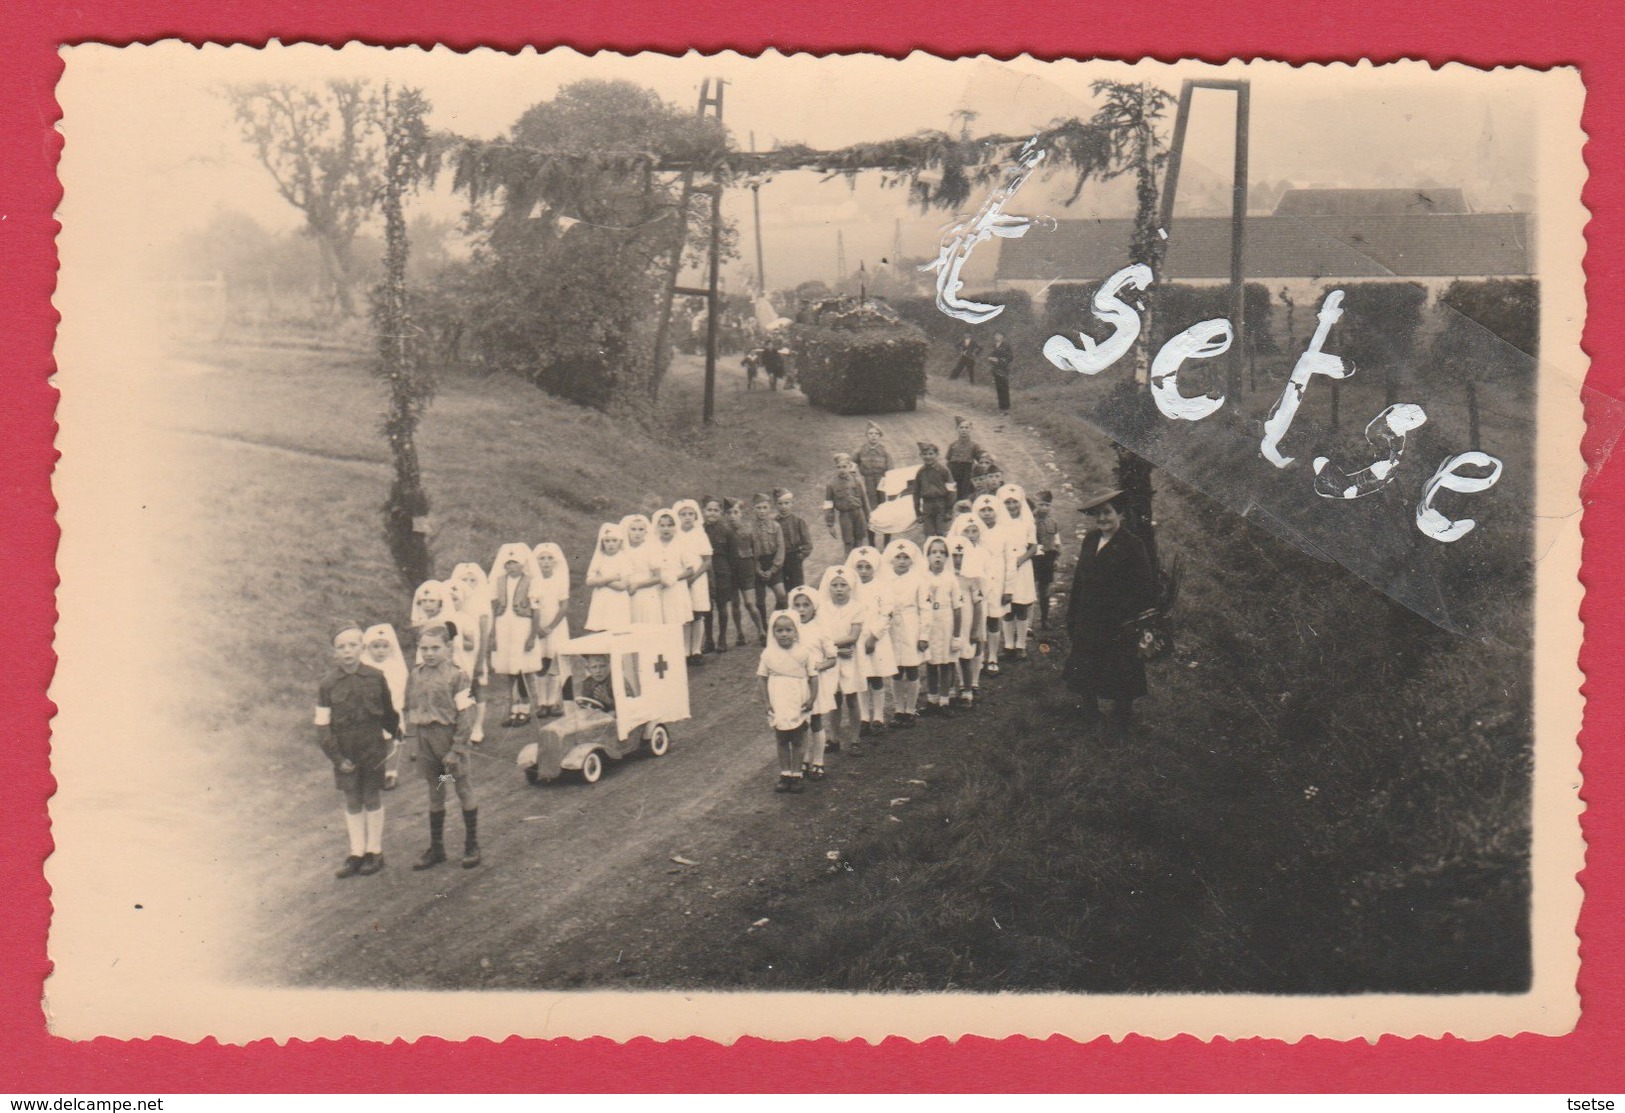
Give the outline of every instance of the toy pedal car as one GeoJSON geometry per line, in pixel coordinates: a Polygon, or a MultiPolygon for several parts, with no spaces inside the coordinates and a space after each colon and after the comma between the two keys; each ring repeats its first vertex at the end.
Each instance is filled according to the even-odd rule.
{"type": "Polygon", "coordinates": [[[567,640],[558,650],[561,668],[568,669],[575,699],[566,703],[563,716],[543,722],[538,740],[523,747],[516,760],[531,785],[554,781],[567,772],[577,773],[589,784],[602,778],[605,760],[618,760],[644,748],[655,758],[667,754],[671,740],[668,723],[690,718],[682,626],[675,625],[635,625],[621,630],[590,634],[567,640]]]}

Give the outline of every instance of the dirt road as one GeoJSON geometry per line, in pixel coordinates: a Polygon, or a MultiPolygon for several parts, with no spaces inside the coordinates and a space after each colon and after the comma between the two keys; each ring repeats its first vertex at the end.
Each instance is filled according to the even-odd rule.
{"type": "MultiPolygon", "coordinates": [[[[692,975],[683,956],[723,947],[751,930],[751,894],[770,892],[777,878],[829,866],[826,853],[870,825],[906,821],[906,800],[928,792],[935,752],[954,731],[993,729],[998,715],[996,686],[976,717],[893,736],[865,756],[831,755],[829,779],[796,798],[772,794],[775,760],[751,688],[758,650],[749,645],[713,658],[690,674],[693,718],[674,726],[670,754],[610,763],[601,782],[528,786],[512,759],[535,728],[491,731],[476,767],[484,864],[468,871],[456,864],[463,831],[455,807],[447,817],[447,842],[454,861],[422,873],[409,868],[427,842],[426,800],[413,766],[405,767],[401,787],[387,794],[386,869],[375,877],[337,881],[331,876],[344,842],[337,811],[327,799],[302,803],[256,882],[268,897],[257,919],[258,950],[242,973],[269,984],[462,988],[567,986],[620,981],[652,986],[688,984],[692,975]]],[[[1030,488],[1060,487],[1065,478],[1033,431],[988,410],[972,410],[978,442],[993,452],[1009,478],[1030,488]]],[[[947,443],[956,409],[927,397],[916,412],[881,419],[895,460],[913,461],[916,439],[947,443]]],[[[818,515],[829,460],[825,455],[797,482],[798,507],[813,527],[816,549],[807,569],[810,582],[839,553],[818,515]]],[[[724,418],[746,422],[751,406],[806,406],[800,393],[746,396],[724,381],[724,418]]],[[[829,451],[850,450],[861,442],[865,418],[823,419],[843,422],[829,451]]],[[[1070,536],[1070,501],[1062,498],[1062,529],[1070,536]]]]}

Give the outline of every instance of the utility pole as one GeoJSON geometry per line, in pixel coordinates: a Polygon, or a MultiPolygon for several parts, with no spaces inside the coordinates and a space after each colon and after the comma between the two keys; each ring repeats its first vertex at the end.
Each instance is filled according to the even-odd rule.
{"type": "MultiPolygon", "coordinates": [[[[720,259],[722,185],[719,178],[711,183],[711,233],[709,250],[708,302],[706,348],[703,405],[703,423],[709,425],[714,423],[714,409],[718,330],[720,311],[719,275],[720,259]]],[[[720,84],[718,110],[720,116],[720,84]]]]}
{"type": "MultiPolygon", "coordinates": [[[[708,281],[706,288],[679,287],[675,284],[676,264],[680,262],[681,243],[674,254],[671,293],[704,297],[707,301],[707,333],[702,417],[705,424],[713,424],[718,330],[721,305],[720,284],[721,207],[723,184],[720,172],[713,172],[711,184],[704,187],[693,187],[685,181],[685,196],[696,190],[711,193],[708,281]]],[[[703,82],[698,115],[703,116],[707,108],[714,109],[715,119],[721,124],[725,81],[717,78],[715,97],[710,96],[711,78],[703,82]]],[[[668,296],[662,322],[663,329],[668,326],[672,296],[668,296]]]]}
{"type": "Polygon", "coordinates": [[[843,281],[847,275],[846,258],[844,244],[844,237],[842,231],[838,229],[837,234],[836,262],[837,282],[843,281]]]}
{"type": "MultiPolygon", "coordinates": [[[[665,278],[665,287],[656,331],[650,380],[651,397],[657,395],[669,355],[669,336],[674,298],[679,293],[707,296],[706,291],[680,289],[677,284],[687,234],[688,205],[695,188],[693,181],[695,172],[692,167],[684,170],[677,210],[677,227],[665,278]]],[[[711,109],[720,127],[722,118],[724,79],[716,79],[716,94],[711,93],[713,79],[705,78],[702,84],[695,116],[703,118],[711,109]]],[[[718,231],[713,220],[713,251],[717,241],[718,231]]]]}
{"type": "MultiPolygon", "coordinates": [[[[1161,205],[1161,227],[1171,238],[1174,208],[1193,93],[1198,88],[1230,91],[1235,94],[1235,122],[1230,273],[1231,322],[1235,333],[1227,373],[1227,393],[1239,393],[1242,361],[1248,345],[1245,312],[1244,263],[1249,166],[1250,80],[1191,80],[1182,82],[1161,205]]],[[[1159,273],[1156,278],[1160,281],[1165,277],[1159,273]]]]}

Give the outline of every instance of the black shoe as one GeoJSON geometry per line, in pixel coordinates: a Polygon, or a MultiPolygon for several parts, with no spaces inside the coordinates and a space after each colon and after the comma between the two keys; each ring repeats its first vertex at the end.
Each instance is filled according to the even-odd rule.
{"type": "Polygon", "coordinates": [[[909,714],[903,714],[899,713],[892,721],[890,725],[890,729],[912,729],[915,725],[916,716],[909,714]]]}
{"type": "Polygon", "coordinates": [[[350,855],[345,860],[343,864],[335,873],[335,877],[341,879],[351,877],[363,872],[362,868],[364,860],[362,856],[350,855]]]}
{"type": "Polygon", "coordinates": [[[831,738],[828,742],[826,748],[828,752],[841,752],[842,746],[839,740],[831,738]]]}
{"type": "Polygon", "coordinates": [[[870,736],[873,731],[869,722],[865,721],[860,723],[858,738],[865,738],[870,736]]]}
{"type": "Polygon", "coordinates": [[[432,844],[414,865],[413,869],[418,871],[430,869],[448,860],[443,847],[439,844],[432,844]]]}
{"type": "Polygon", "coordinates": [[[696,654],[689,658],[689,664],[692,666],[703,666],[707,664],[707,662],[702,654],[696,654]]]}
{"type": "Polygon", "coordinates": [[[735,643],[736,647],[743,647],[747,645],[746,637],[741,633],[737,635],[737,639],[735,643]]]}
{"type": "Polygon", "coordinates": [[[806,792],[805,777],[792,777],[787,791],[792,794],[800,794],[806,792]]]}
{"type": "Polygon", "coordinates": [[[777,793],[787,793],[792,790],[790,788],[791,777],[786,774],[781,774],[777,783],[773,791],[777,793]]]}
{"type": "Polygon", "coordinates": [[[466,843],[461,862],[463,869],[472,869],[481,864],[481,855],[479,846],[477,842],[466,843]]]}
{"type": "Polygon", "coordinates": [[[358,872],[362,875],[372,875],[381,871],[384,867],[384,859],[382,854],[369,852],[363,856],[358,872]]]}

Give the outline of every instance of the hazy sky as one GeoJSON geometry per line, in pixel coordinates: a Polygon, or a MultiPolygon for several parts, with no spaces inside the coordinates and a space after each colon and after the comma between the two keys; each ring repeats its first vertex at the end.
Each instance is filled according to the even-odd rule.
{"type": "MultiPolygon", "coordinates": [[[[951,126],[956,109],[977,112],[974,131],[1020,133],[1058,117],[1092,112],[1091,82],[1104,78],[1150,80],[1175,92],[1184,76],[1236,76],[1201,65],[1159,65],[1138,71],[1117,63],[943,60],[917,55],[903,62],[873,57],[582,56],[566,50],[518,55],[364,48],[194,48],[170,44],[156,48],[71,47],[65,80],[112,83],[119,95],[62,122],[68,150],[120,171],[64,200],[64,219],[112,210],[139,227],[139,241],[157,248],[228,208],[245,211],[271,230],[294,229],[300,221],[244,146],[217,89],[230,82],[295,81],[361,76],[421,87],[433,104],[432,125],[470,136],[499,137],[528,106],[585,77],[624,78],[651,87],[676,105],[691,106],[706,75],[726,78],[725,122],[742,146],[795,142],[826,148],[951,126]]],[[[1398,69],[1254,67],[1252,77],[1251,179],[1356,186],[1461,185],[1480,209],[1513,208],[1536,189],[1530,143],[1535,120],[1513,71],[1482,73],[1455,66],[1441,73],[1419,63],[1398,69]]],[[[922,216],[907,206],[904,191],[883,189],[873,174],[855,185],[798,172],[779,176],[761,190],[769,285],[834,277],[835,228],[843,230],[849,267],[891,254],[895,222],[901,218],[906,254],[931,255],[948,213],[922,216]]],[[[1192,121],[1182,200],[1221,199],[1230,179],[1232,102],[1228,94],[1199,92],[1192,121]]],[[[1017,210],[1061,216],[1130,215],[1127,187],[1089,191],[1073,210],[1059,208],[1064,183],[1028,187],[1017,210]]],[[[724,209],[746,231],[736,281],[754,259],[748,190],[733,190],[724,209]]],[[[453,217],[461,206],[444,186],[415,203],[419,211],[453,217]]]]}

